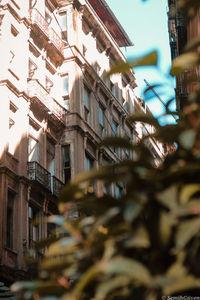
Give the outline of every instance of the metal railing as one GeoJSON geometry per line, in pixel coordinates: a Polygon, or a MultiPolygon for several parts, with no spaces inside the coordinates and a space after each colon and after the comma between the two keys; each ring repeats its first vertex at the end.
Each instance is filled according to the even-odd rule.
{"type": "Polygon", "coordinates": [[[30,10],[30,18],[31,22],[33,25],[37,25],[37,26],[42,32],[46,37],[47,38],[49,39],[49,25],[45,19],[41,14],[36,8],[30,10]]]}
{"type": "Polygon", "coordinates": [[[64,118],[66,111],[66,109],[53,98],[49,95],[48,91],[41,85],[37,79],[30,79],[28,83],[28,93],[29,97],[34,98],[36,98],[43,103],[52,116],[57,119],[64,123],[64,118]]]}
{"type": "Polygon", "coordinates": [[[54,176],[52,176],[52,190],[53,196],[54,194],[57,198],[59,196],[60,192],[64,186],[64,183],[59,180],[59,179],[54,176]]]}
{"type": "Polygon", "coordinates": [[[35,181],[39,183],[45,187],[49,190],[51,190],[51,174],[37,162],[35,161],[31,162],[28,162],[28,175],[30,180],[35,181]]]}

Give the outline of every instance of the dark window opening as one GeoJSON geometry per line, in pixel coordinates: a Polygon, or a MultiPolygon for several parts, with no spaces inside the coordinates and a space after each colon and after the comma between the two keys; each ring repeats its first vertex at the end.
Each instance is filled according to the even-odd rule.
{"type": "Polygon", "coordinates": [[[40,230],[39,225],[37,221],[39,217],[39,210],[31,206],[30,205],[28,209],[29,223],[29,246],[30,248],[34,247],[34,243],[39,240],[40,234],[40,230]]]}
{"type": "Polygon", "coordinates": [[[71,170],[70,153],[70,145],[66,145],[62,147],[63,163],[64,164],[63,168],[64,182],[65,184],[69,182],[71,178],[71,170]]]}

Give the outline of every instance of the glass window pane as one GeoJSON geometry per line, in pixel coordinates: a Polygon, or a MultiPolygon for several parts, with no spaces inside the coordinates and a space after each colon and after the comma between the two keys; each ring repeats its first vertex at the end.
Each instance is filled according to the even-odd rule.
{"type": "Polygon", "coordinates": [[[69,94],[69,80],[68,76],[63,77],[63,81],[62,79],[63,85],[63,89],[64,95],[69,94]]]}
{"type": "Polygon", "coordinates": [[[63,172],[64,182],[67,183],[68,183],[71,178],[71,174],[70,157],[70,145],[66,145],[62,147],[63,163],[63,172]]]}
{"type": "Polygon", "coordinates": [[[117,126],[115,122],[112,122],[112,134],[115,135],[116,135],[117,131],[117,126]]]}
{"type": "Polygon", "coordinates": [[[28,161],[39,161],[39,142],[31,137],[29,137],[28,152],[28,161]]]}
{"type": "Polygon", "coordinates": [[[89,93],[84,87],[84,104],[89,110],[89,93]]]}
{"type": "Polygon", "coordinates": [[[104,126],[103,117],[103,110],[100,106],[99,109],[99,121],[100,125],[104,126]]]}
{"type": "Polygon", "coordinates": [[[70,145],[66,145],[64,146],[63,147],[63,159],[64,165],[65,167],[70,166],[70,145]]]}
{"type": "Polygon", "coordinates": [[[60,23],[62,30],[62,31],[66,31],[67,29],[67,14],[65,13],[66,14],[61,14],[60,17],[60,23]]]}
{"type": "Polygon", "coordinates": [[[29,206],[28,211],[30,220],[31,219],[33,218],[32,207],[29,206]]]}
{"type": "Polygon", "coordinates": [[[87,156],[86,157],[86,170],[88,171],[92,169],[93,164],[93,160],[87,156]]]}

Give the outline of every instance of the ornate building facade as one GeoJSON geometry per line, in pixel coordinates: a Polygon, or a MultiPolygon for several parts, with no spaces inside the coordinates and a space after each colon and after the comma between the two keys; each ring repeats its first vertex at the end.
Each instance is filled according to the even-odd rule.
{"type": "MultiPolygon", "coordinates": [[[[122,135],[134,143],[142,136],[142,128],[140,134],[138,128],[127,120],[126,116],[139,108],[146,112],[146,106],[134,95],[135,81],[134,72],[130,71],[123,75],[117,74],[108,79],[104,75],[118,60],[126,60],[119,47],[133,45],[104,0],[31,0],[27,1],[11,0],[1,0],[0,5],[0,55],[1,59],[0,82],[0,97],[1,101],[0,118],[1,127],[0,132],[0,280],[7,285],[26,276],[27,267],[24,258],[37,240],[47,237],[50,229],[44,222],[37,224],[33,222],[35,218],[41,220],[56,212],[59,191],[70,178],[83,171],[98,167],[103,164],[134,155],[118,149],[99,149],[98,144],[106,135],[122,135]]],[[[149,145],[157,161],[163,157],[163,147],[151,139],[149,145]]],[[[109,192],[117,195],[122,188],[114,184],[109,192]]],[[[38,257],[43,254],[37,253],[38,257]]]]}

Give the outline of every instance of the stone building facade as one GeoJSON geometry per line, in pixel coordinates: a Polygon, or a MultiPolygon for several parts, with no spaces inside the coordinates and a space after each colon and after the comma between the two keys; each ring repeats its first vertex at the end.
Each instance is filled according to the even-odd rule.
{"type": "MultiPolygon", "coordinates": [[[[196,38],[200,36],[200,9],[197,10],[195,16],[188,20],[181,11],[177,10],[177,6],[178,0],[168,0],[169,11],[168,16],[169,29],[169,33],[171,52],[171,56],[173,60],[178,56],[184,53],[184,49],[187,43],[196,38]]],[[[200,85],[199,81],[200,71],[200,66],[187,71],[176,77],[176,102],[177,110],[182,110],[188,95],[189,94],[194,91],[197,91],[200,85]]],[[[200,52],[200,48],[198,46],[196,51],[200,52]]]]}
{"type": "MultiPolygon", "coordinates": [[[[144,111],[144,106],[133,93],[136,85],[133,70],[123,75],[117,74],[108,79],[104,75],[118,60],[126,60],[119,47],[130,46],[131,42],[104,0],[31,0],[27,1],[11,0],[1,0],[0,5],[0,57],[1,61],[0,78],[0,129],[0,280],[7,285],[14,281],[25,277],[27,269],[24,259],[29,250],[38,239],[47,237],[50,228],[43,222],[36,224],[32,221],[36,218],[40,220],[57,212],[58,194],[63,185],[78,173],[92,168],[96,168],[105,163],[132,156],[129,152],[116,149],[99,149],[98,144],[105,135],[122,135],[134,143],[142,136],[137,131],[137,127],[127,121],[126,116],[135,111],[138,106],[144,111]]],[[[150,140],[150,146],[155,149],[154,156],[161,160],[163,153],[162,145],[150,140]]],[[[119,194],[121,187],[112,185],[110,193],[119,194]]]]}

